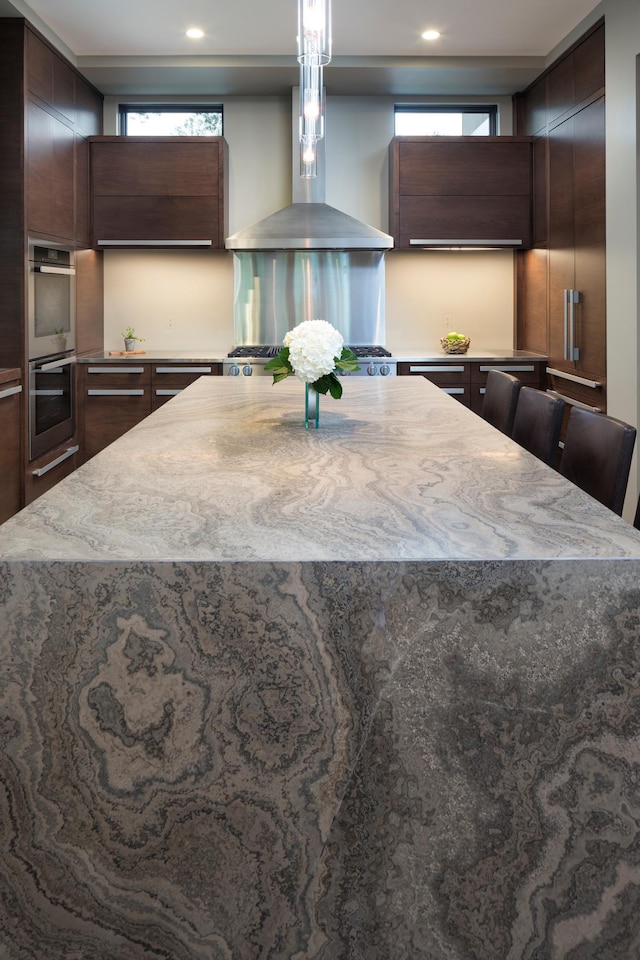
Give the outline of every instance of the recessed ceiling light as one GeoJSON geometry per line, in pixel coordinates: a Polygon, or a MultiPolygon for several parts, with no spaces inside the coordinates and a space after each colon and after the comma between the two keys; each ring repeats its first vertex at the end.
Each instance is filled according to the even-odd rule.
{"type": "Polygon", "coordinates": [[[439,31],[435,30],[426,30],[421,35],[424,40],[434,40],[439,39],[440,35],[439,31]]]}
{"type": "Polygon", "coordinates": [[[190,28],[186,30],[185,34],[188,38],[193,39],[200,39],[204,37],[204,32],[202,29],[193,27],[195,28],[190,28]]]}

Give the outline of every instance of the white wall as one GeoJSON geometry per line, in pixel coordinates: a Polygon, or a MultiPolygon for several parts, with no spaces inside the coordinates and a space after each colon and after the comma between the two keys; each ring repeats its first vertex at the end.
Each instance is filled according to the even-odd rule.
{"type": "MultiPolygon", "coordinates": [[[[120,349],[120,331],[130,324],[156,349],[213,349],[225,352],[233,345],[233,274],[231,254],[200,251],[105,251],[105,349],[120,349]]],[[[452,318],[451,327],[472,336],[474,348],[510,348],[513,344],[513,270],[511,253],[405,251],[388,254],[386,272],[386,311],[387,343],[392,352],[405,354],[438,349],[446,314],[452,318]]],[[[224,129],[229,148],[229,234],[287,205],[291,200],[291,96],[258,98],[229,98],[224,101],[224,129]]],[[[387,232],[388,228],[388,147],[393,134],[393,98],[355,97],[327,98],[326,172],[326,199],[328,203],[387,232]]],[[[105,132],[115,133],[116,100],[108,97],[105,106],[105,132]]],[[[501,126],[503,133],[511,132],[509,98],[501,98],[501,126]]]]}

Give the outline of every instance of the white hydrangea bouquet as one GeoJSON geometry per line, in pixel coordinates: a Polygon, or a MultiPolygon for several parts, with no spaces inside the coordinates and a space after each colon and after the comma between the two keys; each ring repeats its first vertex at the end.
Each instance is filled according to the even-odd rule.
{"type": "Polygon", "coordinates": [[[344,346],[343,338],[337,329],[324,320],[314,319],[300,323],[285,335],[282,347],[276,356],[265,365],[265,369],[273,372],[273,384],[277,383],[293,374],[319,395],[330,393],[335,400],[342,396],[342,385],[336,371],[349,372],[360,369],[355,354],[344,346]]]}

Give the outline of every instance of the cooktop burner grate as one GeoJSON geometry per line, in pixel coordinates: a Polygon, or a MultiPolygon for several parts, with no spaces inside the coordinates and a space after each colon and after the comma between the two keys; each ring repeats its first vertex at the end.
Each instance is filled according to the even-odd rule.
{"type": "MultiPolygon", "coordinates": [[[[238,346],[228,353],[228,358],[269,358],[277,355],[281,347],[272,345],[250,345],[246,346],[238,346]]],[[[350,348],[358,358],[375,358],[390,357],[393,355],[389,351],[380,346],[352,346],[350,348]]]]}

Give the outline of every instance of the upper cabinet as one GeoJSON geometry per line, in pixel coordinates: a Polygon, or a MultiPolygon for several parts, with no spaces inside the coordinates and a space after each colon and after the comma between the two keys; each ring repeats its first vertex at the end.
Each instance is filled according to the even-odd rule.
{"type": "Polygon", "coordinates": [[[93,137],[91,141],[91,185],[93,246],[179,246],[194,243],[222,249],[227,230],[227,144],[222,137],[93,137]]]}
{"type": "Polygon", "coordinates": [[[81,246],[89,243],[89,173],[87,137],[102,130],[102,96],[88,83],[40,37],[27,27],[24,31],[24,46],[27,102],[26,107],[26,221],[29,234],[47,239],[55,239],[81,246]]]}
{"type": "Polygon", "coordinates": [[[532,159],[532,139],[528,137],[474,137],[395,137],[390,148],[390,227],[397,247],[402,248],[448,244],[487,244],[519,248],[529,247],[531,240],[532,159]]]}

